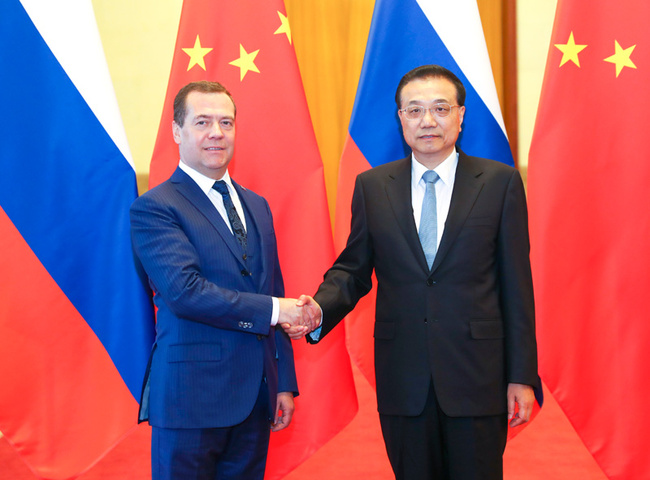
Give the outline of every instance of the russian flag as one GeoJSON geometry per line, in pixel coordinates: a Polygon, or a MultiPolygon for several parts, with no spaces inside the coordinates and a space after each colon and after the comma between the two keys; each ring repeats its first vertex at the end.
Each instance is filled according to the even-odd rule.
{"type": "MultiPolygon", "coordinates": [[[[513,160],[499,104],[476,0],[377,0],[375,6],[361,74],[349,127],[349,133],[340,162],[335,228],[335,248],[338,254],[344,247],[349,233],[351,200],[356,176],[364,170],[408,156],[410,150],[403,140],[394,99],[396,88],[403,75],[415,67],[427,64],[438,64],[454,72],[463,83],[467,91],[465,116],[459,144],[466,154],[497,160],[513,166],[513,160]]],[[[347,342],[350,355],[371,384],[375,383],[373,333],[376,293],[374,289],[362,299],[346,321],[347,342]]]]}
{"type": "Polygon", "coordinates": [[[0,338],[0,430],[39,478],[68,479],[88,469],[135,425],[142,378],[153,339],[153,313],[147,291],[135,269],[130,245],[128,210],[137,193],[135,175],[90,0],[47,2],[35,0],[3,0],[0,4],[0,98],[4,113],[0,118],[3,139],[0,145],[0,338]]]}

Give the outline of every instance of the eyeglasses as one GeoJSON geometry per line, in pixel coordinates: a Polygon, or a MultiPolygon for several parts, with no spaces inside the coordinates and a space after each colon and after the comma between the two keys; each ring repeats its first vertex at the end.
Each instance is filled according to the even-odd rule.
{"type": "Polygon", "coordinates": [[[401,112],[410,120],[420,120],[425,114],[428,109],[435,117],[441,118],[446,117],[451,113],[452,108],[461,106],[459,105],[450,105],[446,103],[437,103],[430,108],[418,105],[411,105],[403,109],[398,110],[401,112]]]}

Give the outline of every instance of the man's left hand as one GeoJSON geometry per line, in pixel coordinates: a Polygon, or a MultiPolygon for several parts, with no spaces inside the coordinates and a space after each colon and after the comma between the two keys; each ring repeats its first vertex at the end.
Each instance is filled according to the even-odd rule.
{"type": "Polygon", "coordinates": [[[295,408],[293,394],[290,392],[280,392],[277,396],[277,403],[274,422],[271,427],[271,432],[276,432],[285,428],[290,424],[295,408]]]}
{"type": "Polygon", "coordinates": [[[508,419],[510,427],[515,427],[523,424],[529,421],[532,414],[535,398],[533,389],[531,386],[522,384],[510,383],[508,386],[507,394],[508,412],[508,419]]]}

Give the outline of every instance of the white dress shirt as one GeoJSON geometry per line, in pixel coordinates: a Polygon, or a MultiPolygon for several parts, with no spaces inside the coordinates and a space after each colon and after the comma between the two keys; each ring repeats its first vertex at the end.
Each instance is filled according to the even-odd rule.
{"type": "MultiPolygon", "coordinates": [[[[437,229],[437,245],[439,246],[444,230],[445,223],[448,215],[458,162],[458,152],[454,149],[451,155],[441,162],[434,170],[439,175],[439,180],[434,184],[436,195],[437,229]]],[[[422,207],[426,190],[426,183],[423,179],[423,174],[427,171],[427,167],[422,164],[412,154],[411,169],[411,190],[412,206],[415,223],[419,233],[422,207]]]]}

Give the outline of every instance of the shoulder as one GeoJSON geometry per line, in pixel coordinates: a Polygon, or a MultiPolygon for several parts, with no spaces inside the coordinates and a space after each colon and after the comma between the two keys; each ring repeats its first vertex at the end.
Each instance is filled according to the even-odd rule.
{"type": "Polygon", "coordinates": [[[262,208],[260,209],[266,210],[270,212],[270,208],[268,202],[264,197],[250,189],[232,180],[234,186],[241,200],[253,210],[262,208]]]}
{"type": "Polygon", "coordinates": [[[151,188],[135,199],[134,204],[143,203],[158,200],[168,196],[170,191],[173,190],[170,180],[167,180],[162,183],[151,188]]]}
{"type": "Polygon", "coordinates": [[[234,186],[239,196],[249,202],[262,203],[268,203],[263,196],[244,186],[231,179],[234,186]]]}
{"type": "Polygon", "coordinates": [[[174,189],[170,180],[168,180],[150,189],[139,196],[133,201],[133,206],[137,206],[142,204],[157,203],[161,202],[169,198],[172,193],[174,189]]]}
{"type": "Polygon", "coordinates": [[[487,171],[511,174],[517,170],[513,167],[502,162],[496,160],[468,155],[461,151],[459,153],[459,165],[465,163],[471,166],[477,167],[483,170],[487,171]]]}
{"type": "Polygon", "coordinates": [[[513,179],[520,179],[521,177],[517,169],[499,161],[480,157],[470,156],[460,152],[457,170],[457,174],[468,175],[472,177],[481,178],[486,181],[493,181],[498,179],[508,183],[513,179]]]}
{"type": "Polygon", "coordinates": [[[362,181],[374,179],[380,179],[388,177],[393,178],[404,172],[410,172],[411,160],[410,162],[410,156],[405,158],[387,163],[374,167],[359,174],[357,178],[362,181]]]}

